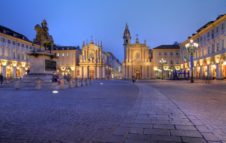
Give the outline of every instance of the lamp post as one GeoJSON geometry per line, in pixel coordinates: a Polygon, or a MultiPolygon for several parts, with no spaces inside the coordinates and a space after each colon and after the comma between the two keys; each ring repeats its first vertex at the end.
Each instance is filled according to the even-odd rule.
{"type": "Polygon", "coordinates": [[[194,67],[193,63],[194,63],[193,57],[194,53],[198,47],[199,46],[197,42],[196,44],[191,38],[190,42],[185,45],[186,50],[187,48],[188,53],[190,56],[190,69],[191,75],[190,82],[193,83],[194,83],[193,72],[193,65],[194,67]]]}
{"type": "Polygon", "coordinates": [[[160,61],[159,61],[162,66],[162,81],[163,79],[163,69],[164,71],[163,67],[166,62],[167,61],[162,58],[160,61]]]}

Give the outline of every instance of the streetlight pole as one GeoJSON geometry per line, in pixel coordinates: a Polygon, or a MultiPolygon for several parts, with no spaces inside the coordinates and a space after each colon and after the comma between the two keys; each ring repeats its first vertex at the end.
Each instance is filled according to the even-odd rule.
{"type": "Polygon", "coordinates": [[[166,63],[166,59],[165,61],[163,58],[159,61],[162,66],[162,79],[163,81],[163,76],[164,64],[166,63]]]}
{"type": "Polygon", "coordinates": [[[195,52],[199,45],[197,44],[199,43],[195,43],[191,38],[190,42],[185,45],[186,48],[190,56],[190,70],[191,74],[190,81],[192,83],[194,83],[193,70],[193,68],[194,64],[193,66],[194,61],[193,57],[195,52]]]}

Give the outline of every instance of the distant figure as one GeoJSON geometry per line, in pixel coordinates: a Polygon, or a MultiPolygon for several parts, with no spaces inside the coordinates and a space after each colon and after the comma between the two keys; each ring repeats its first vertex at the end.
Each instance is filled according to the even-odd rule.
{"type": "Polygon", "coordinates": [[[27,72],[28,75],[30,73],[30,69],[28,69],[27,72]]]}
{"type": "Polygon", "coordinates": [[[3,85],[4,78],[2,74],[0,74],[0,84],[3,85]]]}
{"type": "Polygon", "coordinates": [[[132,82],[134,83],[136,80],[134,76],[132,76],[132,82]]]}

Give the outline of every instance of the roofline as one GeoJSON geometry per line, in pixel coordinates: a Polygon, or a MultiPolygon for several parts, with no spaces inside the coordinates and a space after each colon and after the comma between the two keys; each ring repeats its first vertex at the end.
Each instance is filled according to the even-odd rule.
{"type": "MultiPolygon", "coordinates": [[[[197,33],[196,33],[190,37],[180,44],[181,45],[185,45],[190,39],[194,39],[193,40],[197,38],[197,37],[201,35],[207,31],[211,28],[212,28],[216,25],[217,25],[223,21],[226,20],[226,14],[222,14],[224,15],[219,18],[219,16],[215,19],[217,20],[215,20],[211,23],[205,27],[197,30],[197,33]]],[[[210,20],[208,23],[211,22],[210,20]]],[[[204,24],[203,26],[205,26],[204,24]]]]}

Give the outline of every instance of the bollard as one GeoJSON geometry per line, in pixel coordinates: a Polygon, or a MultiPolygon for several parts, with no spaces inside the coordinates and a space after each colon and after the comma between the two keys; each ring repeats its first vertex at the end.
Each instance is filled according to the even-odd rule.
{"type": "Polygon", "coordinates": [[[76,78],[74,82],[75,82],[75,87],[78,87],[78,79],[76,78]]]}
{"type": "Polygon", "coordinates": [[[72,79],[69,81],[69,86],[70,88],[74,88],[74,86],[75,88],[74,83],[72,79]]]}
{"type": "Polygon", "coordinates": [[[19,90],[20,88],[20,82],[21,81],[17,80],[16,79],[15,84],[14,86],[16,90],[19,90]]]}
{"type": "Polygon", "coordinates": [[[83,86],[86,86],[86,79],[83,79],[83,86]]]}
{"type": "Polygon", "coordinates": [[[35,82],[36,82],[35,88],[37,89],[41,89],[42,87],[42,80],[38,78],[38,80],[37,78],[35,82]]]}
{"type": "Polygon", "coordinates": [[[60,89],[64,89],[65,87],[64,79],[61,79],[60,82],[60,89]]]}
{"type": "Polygon", "coordinates": [[[83,84],[84,79],[82,77],[81,82],[81,86],[84,86],[84,82],[83,84]]]}
{"type": "Polygon", "coordinates": [[[78,79],[78,87],[81,87],[81,79],[78,79]]]}

